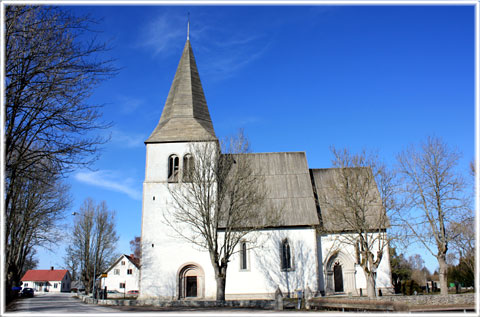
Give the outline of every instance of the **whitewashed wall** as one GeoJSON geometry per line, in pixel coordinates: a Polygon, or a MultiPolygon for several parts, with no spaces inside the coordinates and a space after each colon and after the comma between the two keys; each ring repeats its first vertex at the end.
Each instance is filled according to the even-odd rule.
{"type": "MultiPolygon", "coordinates": [[[[142,236],[142,266],[140,278],[140,298],[177,298],[177,282],[178,271],[187,264],[195,264],[203,270],[205,275],[204,284],[204,298],[214,298],[216,293],[216,287],[213,269],[207,252],[200,250],[192,244],[180,239],[173,229],[165,223],[165,216],[171,208],[171,204],[168,199],[170,195],[167,187],[168,157],[175,153],[180,159],[180,170],[183,163],[182,159],[185,154],[190,153],[189,143],[163,143],[159,144],[147,144],[146,173],[143,191],[142,236]]],[[[175,186],[171,182],[168,186],[175,186]]]]}
{"type": "Polygon", "coordinates": [[[265,230],[255,233],[250,233],[246,238],[247,246],[252,247],[247,253],[248,266],[246,270],[240,270],[240,254],[236,253],[229,264],[226,289],[227,298],[272,298],[278,286],[285,295],[288,291],[292,294],[296,289],[304,289],[308,286],[313,292],[319,291],[319,269],[317,265],[316,236],[315,229],[301,228],[293,229],[265,230]],[[281,244],[284,239],[288,239],[290,245],[293,264],[293,269],[289,271],[282,271],[281,266],[281,244]]]}
{"type": "MultiPolygon", "coordinates": [[[[237,253],[229,264],[227,275],[226,290],[227,298],[260,298],[271,297],[278,286],[285,293],[308,287],[315,293],[330,289],[327,269],[323,267],[328,261],[335,247],[342,251],[342,261],[349,263],[350,267],[343,267],[345,293],[357,294],[360,288],[366,288],[366,280],[362,269],[357,265],[354,247],[347,244],[337,247],[340,235],[318,236],[314,229],[303,228],[266,230],[250,235],[246,240],[255,241],[262,248],[254,248],[248,251],[248,270],[240,270],[240,259],[237,253]],[[289,239],[293,254],[294,270],[287,272],[282,271],[280,265],[280,243],[285,238],[289,239]]],[[[175,154],[179,157],[181,170],[184,155],[190,152],[189,143],[161,143],[147,145],[146,168],[145,181],[143,187],[142,236],[142,266],[140,276],[140,298],[178,298],[178,275],[181,268],[188,264],[194,264],[203,270],[204,278],[201,283],[204,289],[203,294],[205,298],[215,298],[216,288],[214,273],[208,253],[178,237],[177,233],[165,222],[165,217],[171,209],[170,194],[167,187],[168,159],[170,155],[175,154]]],[[[391,288],[390,267],[387,248],[377,274],[377,288],[391,288]]],[[[189,233],[186,227],[183,233],[189,233]]],[[[176,186],[170,183],[168,186],[176,186]]]]}
{"type": "MultiPolygon", "coordinates": [[[[325,235],[321,237],[321,242],[323,258],[325,288],[326,294],[334,292],[331,277],[328,272],[330,263],[337,260],[342,264],[344,292],[348,294],[356,295],[360,295],[360,289],[363,289],[363,294],[366,295],[366,278],[363,269],[357,264],[356,253],[353,245],[346,243],[341,243],[348,237],[352,237],[352,234],[337,234],[325,235]],[[339,252],[337,256],[334,255],[339,252]]],[[[382,289],[388,292],[392,288],[389,257],[388,246],[384,246],[382,260],[377,270],[376,285],[377,289],[382,289]]],[[[377,250],[378,242],[375,245],[375,250],[377,250]]]]}
{"type": "Polygon", "coordinates": [[[126,293],[131,290],[139,290],[139,269],[129,260],[123,255],[119,262],[107,272],[107,277],[102,279],[101,283],[102,289],[106,286],[108,290],[115,290],[121,293],[126,293]],[[125,283],[126,289],[120,288],[120,283],[125,283]],[[127,274],[127,270],[132,269],[132,274],[127,274]],[[117,268],[119,271],[119,275],[115,275],[115,271],[117,268]],[[125,263],[122,265],[122,261],[125,263]]]}
{"type": "Polygon", "coordinates": [[[71,282],[70,278],[68,274],[65,274],[65,275],[61,281],[36,282],[34,281],[24,281],[22,285],[23,288],[32,288],[37,292],[45,292],[45,290],[50,293],[70,292],[71,288],[71,282]],[[57,284],[57,287],[55,288],[55,284],[57,284]]]}

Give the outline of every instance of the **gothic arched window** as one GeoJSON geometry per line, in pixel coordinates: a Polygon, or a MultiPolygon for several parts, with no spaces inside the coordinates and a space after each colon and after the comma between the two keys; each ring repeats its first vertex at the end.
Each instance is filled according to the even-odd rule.
{"type": "Polygon", "coordinates": [[[248,269],[247,254],[247,245],[246,241],[242,241],[240,244],[240,269],[242,270],[246,270],[248,269]]]}
{"type": "Polygon", "coordinates": [[[192,182],[192,178],[194,169],[195,168],[193,156],[190,154],[186,154],[183,158],[183,181],[186,182],[192,182]]]}
{"type": "Polygon", "coordinates": [[[168,182],[178,182],[179,164],[179,160],[178,156],[174,155],[171,155],[168,160],[168,182]]]}
{"type": "Polygon", "coordinates": [[[282,270],[292,270],[292,263],[291,250],[288,239],[284,239],[281,245],[281,266],[282,270]]]}

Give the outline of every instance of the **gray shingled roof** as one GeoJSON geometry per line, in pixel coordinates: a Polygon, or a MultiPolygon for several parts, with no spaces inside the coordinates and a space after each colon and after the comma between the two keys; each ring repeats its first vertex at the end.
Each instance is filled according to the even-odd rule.
{"type": "Polygon", "coordinates": [[[217,140],[215,134],[203,90],[197,68],[192,48],[189,40],[187,40],[171,87],[159,122],[157,126],[145,143],[178,142],[217,140]]]}
{"type": "MultiPolygon", "coordinates": [[[[341,168],[329,168],[327,169],[311,169],[318,198],[323,225],[323,228],[327,231],[339,231],[352,230],[353,228],[334,210],[340,207],[335,204],[340,204],[337,192],[332,187],[338,186],[341,168]]],[[[373,229],[378,228],[378,222],[383,229],[389,227],[389,222],[384,213],[379,192],[375,182],[370,183],[370,200],[375,201],[366,212],[366,223],[373,229]]],[[[368,174],[369,177],[372,177],[371,169],[367,167],[362,167],[358,168],[350,168],[351,172],[368,174]]]]}
{"type": "MultiPolygon", "coordinates": [[[[257,222],[272,218],[265,214],[273,211],[281,211],[279,219],[275,219],[275,223],[263,224],[269,227],[312,226],[322,225],[325,231],[341,232],[353,229],[333,211],[335,204],[339,204],[339,199],[335,196],[335,192],[332,188],[332,181],[336,181],[339,175],[339,169],[334,168],[322,169],[309,169],[307,163],[305,152],[276,152],[274,153],[252,153],[239,155],[246,155],[256,175],[262,176],[268,193],[267,203],[263,210],[259,210],[257,222]],[[313,185],[318,199],[315,198],[313,185]],[[330,200],[326,204],[325,199],[330,200]]],[[[372,199],[376,201],[367,212],[367,223],[375,230],[380,217],[383,222],[381,227],[386,229],[389,225],[388,220],[384,215],[380,197],[376,184],[372,182],[370,190],[372,199]]],[[[371,173],[370,168],[353,168],[354,173],[371,173]]]]}
{"type": "Polygon", "coordinates": [[[255,174],[263,176],[268,190],[267,206],[259,212],[260,219],[268,219],[269,217],[261,217],[270,210],[280,210],[281,214],[275,224],[265,224],[268,226],[292,226],[315,225],[320,224],[315,203],[310,176],[305,153],[303,152],[279,152],[275,153],[258,153],[240,154],[247,155],[253,167],[255,174]]]}

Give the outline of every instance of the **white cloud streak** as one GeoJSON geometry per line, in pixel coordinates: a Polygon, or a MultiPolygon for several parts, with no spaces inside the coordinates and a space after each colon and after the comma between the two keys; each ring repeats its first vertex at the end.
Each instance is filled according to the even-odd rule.
{"type": "Polygon", "coordinates": [[[113,191],[123,193],[127,195],[131,198],[135,200],[142,200],[142,193],[137,189],[137,185],[135,181],[131,178],[125,178],[120,176],[117,172],[109,170],[101,170],[97,171],[85,171],[74,174],[74,178],[79,182],[113,191]]]}
{"type": "Polygon", "coordinates": [[[144,104],[144,100],[136,98],[126,96],[122,95],[117,96],[117,98],[119,102],[120,110],[123,114],[130,114],[136,110],[142,105],[144,104]]]}
{"type": "Polygon", "coordinates": [[[165,13],[162,13],[154,19],[146,24],[143,28],[139,46],[146,47],[152,51],[154,56],[161,54],[166,55],[170,55],[172,52],[172,48],[178,43],[177,39],[182,36],[186,38],[186,28],[179,28],[179,17],[165,13]]]}
{"type": "MultiPolygon", "coordinates": [[[[204,70],[205,74],[215,80],[222,80],[234,76],[236,72],[240,70],[261,57],[268,50],[270,43],[266,34],[257,34],[253,35],[241,30],[235,30],[234,33],[224,31],[215,26],[215,22],[204,17],[202,22],[197,22],[189,35],[194,43],[194,48],[196,57],[202,56],[203,59],[201,69],[204,70]]],[[[153,56],[158,56],[165,57],[174,54],[178,55],[185,42],[179,39],[186,39],[186,21],[185,16],[163,12],[154,19],[148,22],[141,29],[141,33],[139,46],[152,51],[153,56]]]]}
{"type": "Polygon", "coordinates": [[[110,141],[113,144],[123,148],[131,148],[144,147],[144,142],[148,136],[142,133],[136,133],[130,132],[126,133],[121,131],[122,130],[114,129],[111,132],[111,137],[110,141]]]}

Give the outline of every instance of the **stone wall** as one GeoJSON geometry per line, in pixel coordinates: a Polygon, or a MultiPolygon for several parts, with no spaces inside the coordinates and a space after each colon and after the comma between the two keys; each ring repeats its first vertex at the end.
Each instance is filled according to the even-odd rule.
{"type": "MultiPolygon", "coordinates": [[[[376,304],[365,297],[335,296],[319,297],[317,301],[324,304],[315,306],[329,306],[324,303],[339,304],[344,301],[349,302],[346,308],[361,308],[362,304],[366,307],[362,309],[370,310],[366,304],[374,304],[376,310],[408,310],[408,307],[419,305],[435,306],[439,305],[443,306],[448,305],[475,305],[475,301],[476,297],[474,293],[466,294],[450,294],[446,296],[440,295],[394,296],[387,296],[377,297],[374,301],[378,301],[385,302],[386,307],[376,304]],[[359,301],[358,305],[353,303],[359,301]]],[[[238,307],[260,309],[270,310],[277,309],[274,300],[229,300],[225,301],[205,300],[189,300],[181,301],[177,300],[173,301],[159,300],[150,299],[140,300],[116,299],[99,300],[83,295],[78,295],[79,298],[86,303],[104,305],[131,306],[146,306],[169,307],[197,307],[201,308],[216,307],[238,307]]],[[[312,299],[312,304],[317,299],[312,299]]],[[[286,306],[283,302],[282,306],[286,306]]]]}
{"type": "MultiPolygon", "coordinates": [[[[475,304],[475,299],[476,295],[473,293],[468,293],[464,294],[460,294],[438,295],[419,295],[405,296],[399,295],[383,296],[375,298],[375,300],[382,301],[386,301],[399,302],[404,303],[410,305],[440,305],[463,304],[475,304]]],[[[352,300],[365,300],[369,298],[363,297],[343,297],[352,300]]],[[[335,296],[336,299],[340,297],[335,296]]]]}
{"type": "Polygon", "coordinates": [[[475,304],[475,293],[468,293],[466,294],[460,294],[438,295],[423,295],[401,296],[387,296],[377,297],[377,300],[382,300],[398,302],[402,302],[411,305],[440,305],[463,304],[475,304]]]}
{"type": "Polygon", "coordinates": [[[196,307],[200,308],[219,307],[238,307],[247,308],[264,309],[269,310],[274,309],[274,300],[229,300],[225,301],[205,300],[176,300],[172,301],[148,299],[142,300],[114,299],[108,299],[104,300],[100,299],[94,299],[88,296],[82,295],[77,296],[84,302],[91,304],[118,306],[145,306],[168,307],[196,307]]]}

